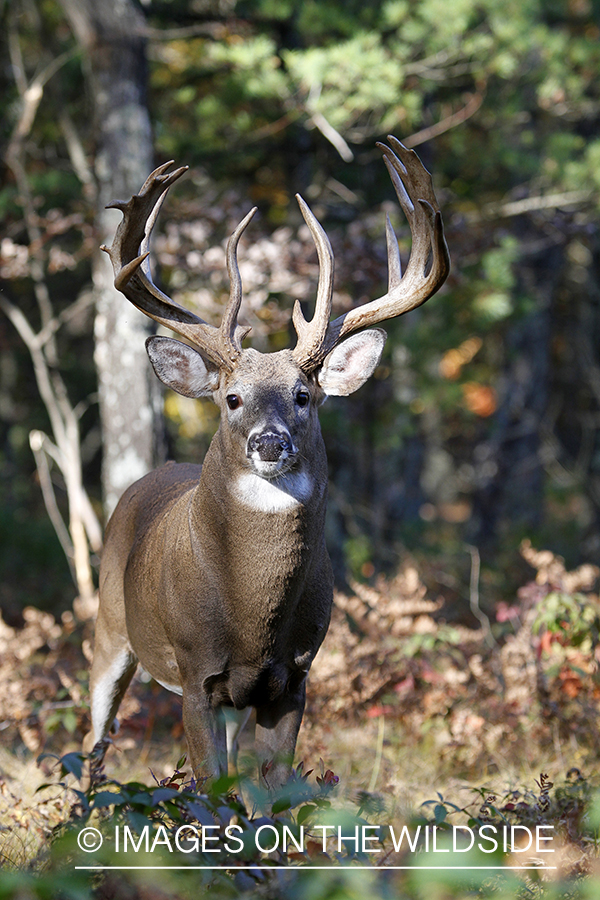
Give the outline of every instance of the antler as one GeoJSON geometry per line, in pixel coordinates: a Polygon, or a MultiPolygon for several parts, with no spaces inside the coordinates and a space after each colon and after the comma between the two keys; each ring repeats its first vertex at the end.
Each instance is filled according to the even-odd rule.
{"type": "Polygon", "coordinates": [[[148,258],[151,234],[163,201],[169,188],[188,168],[182,167],[168,173],[171,161],[157,168],[147,179],[137,195],[133,195],[128,202],[118,201],[111,203],[108,208],[118,208],[124,215],[118,227],[111,247],[101,247],[109,254],[115,277],[114,286],[125,295],[129,301],[148,316],[191,341],[211,359],[217,367],[232,371],[241,352],[241,342],[250,329],[237,324],[237,317],[242,297],[241,280],[237,263],[237,248],[241,235],[257,210],[255,206],[232,233],[227,246],[227,263],[231,286],[229,299],[220,328],[211,325],[164,294],[153,282],[148,258]]]}
{"type": "Polygon", "coordinates": [[[398,316],[421,305],[439,289],[449,273],[450,259],[444,235],[442,219],[433,188],[431,175],[424,167],[415,152],[406,148],[394,136],[388,136],[391,147],[378,143],[401,206],[409,222],[413,242],[407,270],[402,277],[398,243],[389,219],[386,225],[389,281],[388,292],[381,297],[350,311],[330,322],[333,281],[333,256],[327,236],[302,199],[297,198],[316,245],[321,268],[317,300],[313,320],[306,322],[297,300],[293,313],[293,321],[298,337],[297,345],[292,352],[299,366],[306,372],[311,372],[321,364],[329,352],[345,337],[364,328],[398,316]]]}
{"type": "MultiPolygon", "coordinates": [[[[438,290],[448,275],[450,263],[441,217],[430,175],[414,152],[406,148],[393,136],[388,137],[391,147],[378,143],[401,206],[409,222],[413,243],[407,270],[402,277],[398,243],[389,219],[386,225],[388,253],[389,285],[386,295],[350,311],[330,322],[333,287],[333,254],[327,235],[303,199],[296,195],[302,213],[316,245],[320,268],[319,282],[314,317],[307,323],[297,300],[291,315],[298,339],[292,354],[301,368],[308,373],[314,371],[341,340],[354,332],[398,316],[422,304],[438,290]]],[[[168,173],[172,161],[157,168],[148,178],[139,192],[127,202],[116,201],[109,208],[118,208],[124,215],[110,248],[102,247],[110,256],[115,276],[115,287],[145,314],[191,341],[218,367],[232,371],[242,350],[242,341],[250,329],[236,323],[243,293],[237,261],[237,248],[240,237],[257,210],[252,209],[232,234],[227,245],[227,264],[231,286],[229,300],[220,327],[214,327],[164,294],[153,282],[148,258],[151,233],[168,189],[188,168],[182,167],[168,173]]]]}

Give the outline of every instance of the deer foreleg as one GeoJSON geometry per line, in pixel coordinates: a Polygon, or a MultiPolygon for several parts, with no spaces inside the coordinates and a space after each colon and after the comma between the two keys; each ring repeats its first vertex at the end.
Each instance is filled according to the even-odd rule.
{"type": "Polygon", "coordinates": [[[229,770],[230,774],[237,774],[237,762],[239,750],[239,737],[247,722],[252,712],[252,707],[247,707],[242,710],[237,710],[231,707],[223,707],[225,718],[227,749],[227,755],[229,770]]]}
{"type": "Polygon", "coordinates": [[[304,710],[306,693],[305,679],[294,692],[286,693],[278,700],[256,710],[256,749],[261,777],[265,784],[272,789],[283,785],[289,777],[293,761],[297,738],[304,710]]]}
{"type": "Polygon", "coordinates": [[[218,777],[222,774],[227,774],[227,747],[224,711],[219,707],[212,707],[203,687],[196,688],[183,684],[183,724],[188,746],[189,758],[195,778],[210,777],[218,777]]]}

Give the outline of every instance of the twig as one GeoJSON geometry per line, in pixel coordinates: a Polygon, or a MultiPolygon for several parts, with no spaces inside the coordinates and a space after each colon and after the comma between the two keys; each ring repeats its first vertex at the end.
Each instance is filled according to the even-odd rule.
{"type": "Polygon", "coordinates": [[[354,154],[342,136],[326,119],[320,112],[315,111],[310,114],[310,118],[315,126],[334,147],[345,162],[351,162],[354,158],[354,154]]]}
{"type": "Polygon", "coordinates": [[[479,586],[480,568],[480,555],[478,549],[470,545],[466,545],[471,557],[470,596],[470,607],[473,614],[481,624],[487,645],[491,647],[498,646],[491,630],[491,624],[489,618],[480,608],[479,586]]]}
{"type": "Polygon", "coordinates": [[[92,170],[88,162],[83,145],[72,119],[65,108],[60,112],[59,121],[73,168],[84,188],[84,192],[89,200],[95,200],[97,192],[96,183],[92,170]]]}
{"type": "Polygon", "coordinates": [[[45,506],[62,548],[67,559],[73,580],[77,585],[75,571],[73,565],[73,545],[67,528],[62,518],[57,504],[44,445],[45,436],[42,431],[34,430],[29,433],[29,441],[35,460],[45,506]]]}
{"type": "Polygon", "coordinates": [[[430,76],[432,70],[444,67],[447,63],[454,63],[461,58],[458,50],[446,49],[423,59],[414,61],[403,66],[403,73],[405,77],[411,75],[426,76],[430,76]]]}
{"type": "Polygon", "coordinates": [[[405,138],[402,142],[407,148],[411,149],[446,132],[463,123],[476,113],[483,103],[485,91],[482,89],[471,96],[466,105],[455,113],[445,118],[433,125],[419,131],[405,138]]]}
{"type": "Polygon", "coordinates": [[[306,103],[306,109],[313,124],[334,147],[345,162],[351,162],[354,158],[354,154],[343,137],[328,121],[323,114],[315,108],[321,93],[322,87],[321,83],[315,83],[311,86],[306,103]]]}
{"type": "Polygon", "coordinates": [[[496,216],[507,217],[516,216],[535,211],[560,208],[568,206],[579,205],[593,201],[598,193],[593,190],[577,190],[530,197],[507,203],[489,204],[482,208],[477,218],[496,216]]]}

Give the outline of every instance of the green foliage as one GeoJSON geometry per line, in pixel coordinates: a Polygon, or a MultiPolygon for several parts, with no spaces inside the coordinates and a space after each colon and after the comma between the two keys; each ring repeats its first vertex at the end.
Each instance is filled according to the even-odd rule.
{"type": "MultiPolygon", "coordinates": [[[[163,897],[196,897],[199,887],[216,898],[262,897],[325,898],[360,898],[366,892],[374,898],[412,900],[433,896],[453,900],[476,896],[505,898],[526,896],[532,881],[537,884],[536,898],[593,898],[594,878],[582,877],[578,866],[570,876],[525,871],[511,872],[505,866],[528,863],[518,848],[541,827],[542,849],[562,847],[565,839],[589,850],[595,844],[598,825],[598,789],[595,782],[573,769],[556,788],[544,773],[532,787],[506,789],[492,794],[489,788],[472,789],[466,807],[438,793],[401,825],[376,795],[361,794],[358,814],[338,794],[335,775],[323,769],[313,785],[300,766],[275,799],[246,780],[222,779],[210,786],[186,782],[179,766],[172,775],[154,786],[101,780],[97,758],[95,765],[96,779],[85,792],[73,787],[73,777],[79,779],[89,760],[76,753],[60,758],[60,789],[75,793],[77,800],[68,819],[56,828],[49,848],[37,862],[43,869],[35,874],[17,869],[2,874],[0,897],[12,900],[25,896],[100,900],[109,889],[115,898],[145,896],[146,875],[136,869],[148,865],[153,886],[163,897]],[[357,851],[352,836],[357,827],[369,833],[369,852],[357,851]],[[86,873],[75,866],[119,866],[118,872],[86,873]],[[255,809],[249,814],[238,790],[252,795],[255,809]],[[286,838],[288,853],[268,849],[276,843],[281,846],[286,838]],[[206,831],[208,851],[200,849],[206,831]],[[304,841],[306,850],[300,853],[297,845],[304,841]],[[327,824],[330,837],[323,838],[327,824]]],[[[552,866],[555,858],[543,856],[539,863],[552,866]]]]}
{"type": "Polygon", "coordinates": [[[543,629],[560,638],[561,642],[580,649],[588,654],[593,655],[600,639],[600,617],[597,604],[587,595],[579,593],[570,594],[563,592],[553,591],[546,596],[540,607],[532,626],[534,633],[539,633],[543,629]]]}
{"type": "Polygon", "coordinates": [[[442,651],[447,653],[450,647],[461,645],[462,637],[459,631],[451,626],[447,625],[442,625],[433,632],[417,633],[409,636],[402,646],[402,655],[409,658],[432,654],[442,651]]]}

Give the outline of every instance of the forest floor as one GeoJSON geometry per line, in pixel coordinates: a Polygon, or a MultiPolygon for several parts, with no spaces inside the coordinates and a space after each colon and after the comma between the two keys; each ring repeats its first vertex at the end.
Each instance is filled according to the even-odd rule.
{"type": "MultiPolygon", "coordinates": [[[[500,604],[493,623],[470,600],[472,628],[449,615],[443,598],[429,594],[413,563],[408,560],[393,579],[377,578],[373,585],[353,584],[347,594],[337,592],[330,631],[311,671],[307,707],[297,748],[298,782],[315,784],[316,795],[297,814],[296,823],[318,808],[354,809],[355,822],[412,828],[427,824],[449,835],[452,827],[521,827],[521,837],[538,827],[552,835],[552,850],[501,852],[493,858],[509,874],[511,865],[544,867],[518,872],[518,880],[465,882],[441,872],[435,883],[415,881],[394,866],[406,865],[414,858],[404,846],[396,852],[389,840],[361,859],[378,870],[388,866],[401,882],[312,882],[310,897],[390,896],[439,898],[488,897],[592,898],[600,894],[600,861],[597,836],[600,825],[599,716],[600,603],[595,592],[599,571],[590,564],[568,573],[559,557],[524,544],[521,550],[533,573],[511,602],[500,604]]],[[[79,750],[88,723],[87,674],[93,638],[93,604],[76,603],[60,620],[33,608],[25,610],[23,628],[0,627],[0,898],[56,896],[157,898],[187,896],[184,889],[130,881],[126,891],[112,887],[56,888],[60,865],[48,855],[60,824],[74,821],[76,779],[59,777],[56,758],[79,750]]],[[[179,698],[137,675],[120,709],[121,728],[105,756],[104,767],[113,789],[129,782],[177,788],[190,777],[181,758],[185,753],[179,698]]],[[[239,880],[211,890],[215,896],[242,896],[250,887],[239,880]]],[[[257,881],[250,886],[263,897],[278,897],[276,884],[257,881]]],[[[324,844],[316,857],[334,868],[341,855],[324,844]]],[[[251,751],[250,727],[240,757],[251,751]]],[[[315,862],[315,851],[295,862],[315,862]]],[[[290,896],[304,897],[297,884],[290,896]]]]}

